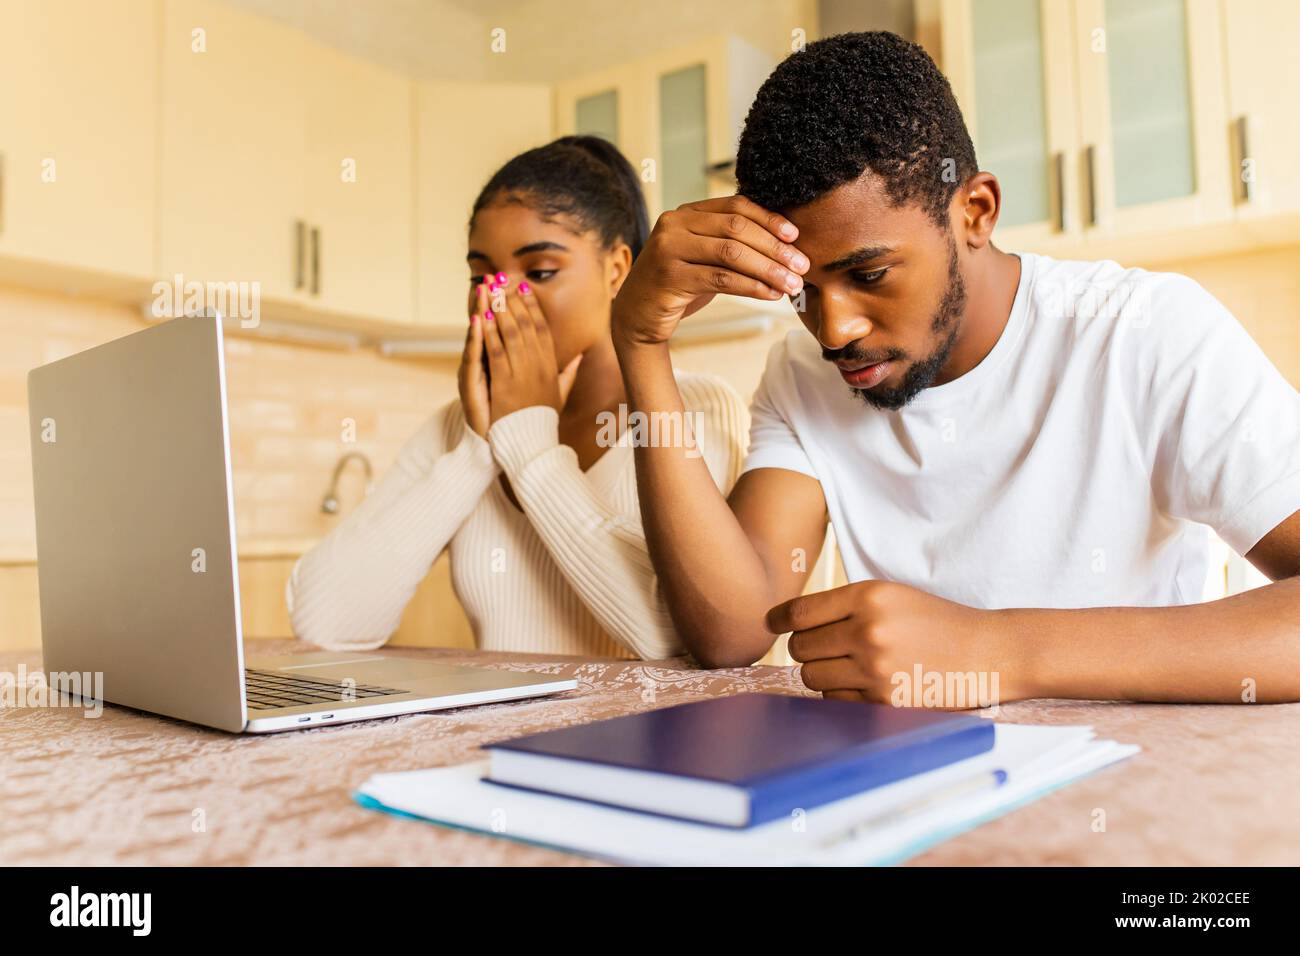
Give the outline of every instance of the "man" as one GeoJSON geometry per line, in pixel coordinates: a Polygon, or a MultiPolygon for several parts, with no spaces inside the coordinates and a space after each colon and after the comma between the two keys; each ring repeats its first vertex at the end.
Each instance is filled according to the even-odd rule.
{"type": "Polygon", "coordinates": [[[806,685],[836,698],[888,701],[899,674],[996,674],[1001,698],[1056,697],[1218,702],[1300,701],[1300,398],[1218,301],[1185,277],[1003,252],[990,242],[1002,198],[996,177],[978,169],[969,135],[946,80],[922,49],[889,33],[834,36],[786,59],[763,85],[747,118],[737,160],[738,196],[689,204],[663,215],[615,303],[614,331],[631,405],[645,413],[682,411],[666,344],[680,320],[721,292],[772,300],[791,295],[805,327],[774,347],[754,400],[750,457],[728,501],[719,493],[702,463],[679,448],[638,447],[638,482],[646,534],[676,626],[698,660],[708,667],[747,666],[787,630],[806,685]],[[1276,583],[1231,598],[1197,605],[1207,568],[1207,524],[1276,583]],[[800,597],[829,521],[834,524],[850,585],[800,597]]]}

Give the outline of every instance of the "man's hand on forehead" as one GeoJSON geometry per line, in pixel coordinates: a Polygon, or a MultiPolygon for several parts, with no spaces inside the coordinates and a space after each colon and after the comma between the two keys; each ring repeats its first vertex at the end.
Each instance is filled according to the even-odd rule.
{"type": "Polygon", "coordinates": [[[811,262],[794,244],[799,231],[788,219],[737,195],[687,204],[661,215],[615,302],[614,333],[626,342],[648,344],[667,342],[681,319],[707,304],[716,294],[729,294],[771,301],[800,292],[811,262]]]}

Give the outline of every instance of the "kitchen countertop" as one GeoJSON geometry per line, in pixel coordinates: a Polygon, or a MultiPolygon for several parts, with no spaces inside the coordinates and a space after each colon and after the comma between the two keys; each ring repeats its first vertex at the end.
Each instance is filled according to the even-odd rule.
{"type": "Polygon", "coordinates": [[[319,542],[319,538],[312,539],[306,538],[272,538],[262,539],[251,538],[238,540],[237,551],[239,559],[296,558],[308,552],[319,542]]]}
{"type": "MultiPolygon", "coordinates": [[[[240,538],[237,544],[237,555],[240,559],[297,558],[311,550],[322,539],[318,538],[240,538]]],[[[28,567],[35,566],[37,562],[35,552],[29,549],[0,550],[0,567],[28,567]]]]}
{"type": "MultiPolygon", "coordinates": [[[[402,648],[401,655],[575,678],[579,688],[553,697],[398,717],[266,736],[233,735],[108,705],[97,720],[70,708],[0,707],[0,858],[12,863],[83,865],[422,864],[597,865],[574,855],[380,814],[355,805],[350,793],[372,773],[433,767],[476,759],[480,745],[517,735],[709,697],[752,692],[806,694],[794,668],[769,666],[704,672],[681,660],[634,662],[444,649],[402,648]]],[[[911,864],[1263,865],[1300,863],[1300,704],[1207,706],[1037,700],[1003,705],[1001,722],[1094,725],[1099,736],[1141,745],[1144,752],[914,857],[911,864]]],[[[40,666],[38,652],[0,653],[0,673],[40,666]]],[[[251,653],[272,654],[309,649],[304,643],[257,640],[251,653]]]]}

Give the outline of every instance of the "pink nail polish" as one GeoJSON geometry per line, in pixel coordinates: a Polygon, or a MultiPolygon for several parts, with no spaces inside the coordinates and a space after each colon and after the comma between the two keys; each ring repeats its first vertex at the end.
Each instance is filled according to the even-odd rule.
{"type": "Polygon", "coordinates": [[[495,277],[497,283],[503,286],[507,284],[507,275],[503,272],[498,272],[495,277]]]}
{"type": "Polygon", "coordinates": [[[485,312],[484,318],[488,321],[494,320],[494,314],[490,309],[485,312]]]}
{"type": "Polygon", "coordinates": [[[530,292],[531,288],[529,284],[525,281],[521,281],[518,287],[519,292],[526,294],[530,292]]]}

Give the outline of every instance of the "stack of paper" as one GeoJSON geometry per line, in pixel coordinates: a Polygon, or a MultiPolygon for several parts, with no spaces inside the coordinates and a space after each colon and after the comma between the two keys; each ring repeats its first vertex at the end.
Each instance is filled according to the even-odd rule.
{"type": "Polygon", "coordinates": [[[783,819],[743,830],[693,823],[497,785],[484,780],[487,760],[430,770],[374,775],[354,795],[363,806],[618,862],[657,865],[859,865],[895,863],[1088,774],[1139,752],[1140,747],[1095,739],[1093,728],[998,724],[993,751],[783,819]],[[981,789],[953,799],[934,802],[934,795],[960,789],[961,782],[1000,768],[1008,777],[1001,787],[981,789]]]}

